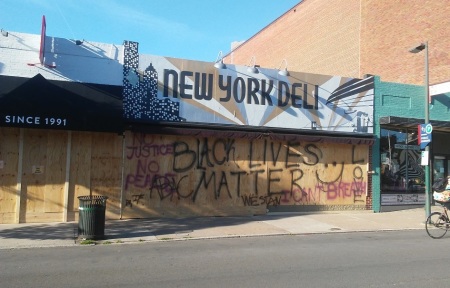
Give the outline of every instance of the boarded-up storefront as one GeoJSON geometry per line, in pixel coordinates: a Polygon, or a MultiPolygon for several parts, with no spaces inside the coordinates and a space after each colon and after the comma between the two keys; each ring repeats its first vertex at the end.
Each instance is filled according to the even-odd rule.
{"type": "Polygon", "coordinates": [[[77,197],[83,195],[104,195],[109,197],[107,216],[111,218],[117,218],[120,213],[120,201],[122,150],[122,137],[112,133],[75,132],[34,129],[0,127],[0,158],[2,162],[0,169],[0,206],[0,223],[73,221],[77,219],[78,203],[77,197]]]}
{"type": "Polygon", "coordinates": [[[303,141],[284,141],[265,139],[239,139],[214,137],[188,137],[127,133],[126,140],[124,192],[126,204],[123,213],[124,217],[215,215],[265,214],[267,210],[282,206],[293,209],[314,210],[336,207],[354,209],[365,209],[367,193],[367,176],[368,146],[330,143],[314,143],[303,141]]]}
{"type": "Polygon", "coordinates": [[[0,223],[71,221],[76,220],[78,208],[78,195],[104,195],[109,197],[107,215],[117,218],[120,213],[120,203],[123,131],[122,114],[121,87],[61,81],[49,81],[40,74],[30,78],[0,76],[0,208],[0,223]]]}
{"type": "Polygon", "coordinates": [[[107,219],[144,217],[170,217],[220,215],[225,216],[263,214],[270,210],[282,210],[297,211],[343,209],[366,209],[368,173],[367,175],[368,145],[359,145],[332,143],[315,143],[304,141],[207,137],[157,135],[127,132],[124,137],[111,133],[75,132],[0,127],[1,136],[0,157],[2,161],[0,172],[1,223],[70,221],[77,220],[78,202],[77,197],[83,195],[108,195],[107,219]],[[125,165],[122,182],[122,161],[125,165]],[[122,143],[124,138],[124,160],[122,143]]]}

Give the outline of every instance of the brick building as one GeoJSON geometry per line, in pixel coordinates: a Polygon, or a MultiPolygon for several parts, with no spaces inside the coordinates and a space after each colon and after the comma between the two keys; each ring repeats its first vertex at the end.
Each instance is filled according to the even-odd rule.
{"type": "Polygon", "coordinates": [[[233,49],[224,58],[225,63],[248,65],[250,59],[256,59],[256,64],[262,67],[284,68],[286,63],[287,70],[362,78],[368,75],[377,75],[385,85],[375,85],[374,117],[374,134],[378,137],[372,150],[374,210],[379,212],[383,205],[422,203],[424,172],[419,163],[420,153],[417,144],[417,125],[424,122],[424,93],[422,87],[399,86],[389,82],[423,85],[425,70],[424,51],[418,54],[408,53],[411,48],[428,41],[430,95],[433,99],[429,106],[431,123],[434,128],[431,155],[432,179],[450,175],[450,154],[448,138],[450,130],[448,111],[450,90],[450,32],[448,28],[450,24],[450,6],[446,0],[427,1],[415,0],[408,1],[372,0],[304,0],[299,3],[249,39],[233,49]],[[417,167],[407,171],[410,166],[417,167]]]}

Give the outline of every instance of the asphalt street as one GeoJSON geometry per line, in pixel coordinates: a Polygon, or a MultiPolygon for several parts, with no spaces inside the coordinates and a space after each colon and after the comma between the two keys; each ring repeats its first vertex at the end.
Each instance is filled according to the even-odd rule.
{"type": "Polygon", "coordinates": [[[423,230],[404,230],[400,231],[358,232],[315,234],[281,235],[248,237],[197,239],[193,241],[164,241],[144,242],[127,245],[108,244],[87,246],[53,247],[35,249],[0,249],[0,255],[2,287],[185,287],[367,287],[447,287],[449,282],[448,269],[450,254],[443,252],[450,238],[436,240],[429,238],[423,230]]]}

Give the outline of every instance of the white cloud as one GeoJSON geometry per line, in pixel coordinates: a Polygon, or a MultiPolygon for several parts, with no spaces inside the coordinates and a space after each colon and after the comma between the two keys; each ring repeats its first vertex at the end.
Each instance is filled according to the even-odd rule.
{"type": "MultiPolygon", "coordinates": [[[[108,14],[112,17],[125,24],[127,23],[141,29],[141,31],[147,31],[153,33],[163,33],[178,37],[200,38],[203,36],[200,32],[193,29],[184,23],[170,19],[159,17],[136,7],[131,7],[130,2],[123,2],[127,4],[123,4],[120,1],[102,0],[92,2],[88,1],[88,2],[98,6],[100,13],[108,14]]],[[[151,1],[145,1],[143,5],[152,5],[151,1]]]]}

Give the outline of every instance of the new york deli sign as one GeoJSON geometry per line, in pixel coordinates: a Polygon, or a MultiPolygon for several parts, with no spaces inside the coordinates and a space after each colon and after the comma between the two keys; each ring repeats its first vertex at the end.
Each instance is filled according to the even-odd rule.
{"type": "Polygon", "coordinates": [[[373,113],[373,77],[362,79],[294,72],[290,71],[290,76],[280,76],[277,69],[258,68],[258,73],[249,72],[245,66],[227,64],[225,69],[216,69],[212,63],[194,61],[138,54],[136,42],[126,42],[125,46],[123,91],[124,107],[124,116],[126,121],[152,122],[156,121],[183,122],[266,127],[320,130],[338,132],[372,133],[373,113]]]}
{"type": "Polygon", "coordinates": [[[301,109],[318,110],[319,90],[319,86],[306,83],[291,83],[280,80],[251,78],[238,76],[234,77],[227,75],[219,75],[188,71],[178,71],[170,69],[164,69],[163,86],[163,97],[168,97],[211,101],[215,92],[222,96],[217,97],[219,102],[233,102],[238,104],[243,103],[250,105],[262,105],[284,107],[291,107],[301,109]]]}

